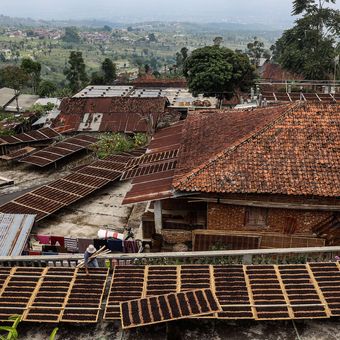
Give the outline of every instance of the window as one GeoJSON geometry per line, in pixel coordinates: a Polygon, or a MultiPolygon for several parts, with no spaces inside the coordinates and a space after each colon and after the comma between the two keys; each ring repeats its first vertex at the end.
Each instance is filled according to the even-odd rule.
{"type": "Polygon", "coordinates": [[[266,227],[267,223],[268,209],[264,208],[252,207],[248,207],[246,208],[245,219],[245,226],[248,227],[266,227]]]}

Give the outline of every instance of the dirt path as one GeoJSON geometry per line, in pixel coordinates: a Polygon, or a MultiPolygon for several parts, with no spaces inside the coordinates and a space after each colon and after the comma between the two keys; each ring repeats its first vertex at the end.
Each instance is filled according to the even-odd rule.
{"type": "Polygon", "coordinates": [[[122,206],[121,203],[130,186],[129,182],[117,182],[84,199],[78,203],[73,204],[68,207],[63,209],[54,215],[39,222],[37,226],[31,231],[34,233],[48,235],[68,236],[82,238],[91,238],[96,237],[99,229],[107,224],[113,228],[121,228],[127,221],[129,215],[132,207],[122,206]]]}

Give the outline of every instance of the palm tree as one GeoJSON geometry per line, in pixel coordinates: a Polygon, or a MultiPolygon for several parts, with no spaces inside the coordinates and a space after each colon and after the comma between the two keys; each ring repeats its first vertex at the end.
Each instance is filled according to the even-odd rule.
{"type": "Polygon", "coordinates": [[[293,3],[293,9],[292,14],[294,15],[298,15],[305,11],[311,4],[311,1],[309,0],[294,0],[293,3]]]}

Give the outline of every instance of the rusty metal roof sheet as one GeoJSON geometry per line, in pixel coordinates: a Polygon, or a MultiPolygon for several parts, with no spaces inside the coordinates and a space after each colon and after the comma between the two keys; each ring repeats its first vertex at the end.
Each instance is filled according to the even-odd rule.
{"type": "Polygon", "coordinates": [[[260,94],[262,94],[262,98],[272,102],[286,102],[303,101],[321,103],[334,103],[338,101],[335,95],[331,94],[317,93],[289,92],[276,92],[264,91],[260,94]]]}
{"type": "Polygon", "coordinates": [[[131,190],[126,195],[122,204],[128,204],[172,197],[172,185],[178,154],[184,123],[181,121],[159,131],[153,138],[149,146],[144,155],[128,163],[131,167],[122,175],[122,180],[133,178],[131,190]]]}
{"type": "Polygon", "coordinates": [[[0,256],[19,256],[22,252],[35,220],[35,215],[17,214],[0,214],[0,256]]]}
{"type": "Polygon", "coordinates": [[[172,183],[174,174],[174,170],[165,172],[139,177],[133,180],[131,189],[126,195],[122,203],[123,205],[126,204],[145,202],[150,201],[163,199],[172,197],[172,183]]]}
{"type": "Polygon", "coordinates": [[[67,98],[63,100],[60,107],[61,113],[53,123],[53,127],[67,126],[77,131],[123,132],[146,132],[148,128],[147,120],[149,115],[152,115],[153,121],[153,126],[155,127],[159,118],[165,111],[167,100],[164,98],[140,98],[118,97],[104,97],[100,98],[67,98]]]}
{"type": "Polygon", "coordinates": [[[161,173],[165,172],[169,170],[175,169],[176,165],[176,161],[175,160],[171,160],[167,162],[165,161],[152,164],[148,164],[145,166],[140,166],[137,168],[132,169],[125,172],[122,177],[122,180],[145,176],[153,174],[161,173]]]}
{"type": "Polygon", "coordinates": [[[41,129],[32,131],[11,136],[1,136],[0,139],[0,145],[12,145],[22,143],[26,143],[39,141],[48,140],[56,137],[60,135],[60,134],[53,129],[49,128],[43,128],[41,129]]]}
{"type": "Polygon", "coordinates": [[[56,145],[45,148],[42,150],[38,151],[33,154],[23,158],[19,161],[22,162],[32,164],[40,167],[44,167],[56,162],[77,152],[85,149],[96,142],[98,142],[96,138],[84,135],[78,135],[64,140],[56,145]]]}
{"type": "Polygon", "coordinates": [[[8,154],[0,156],[0,159],[7,160],[7,161],[12,160],[17,160],[23,157],[27,156],[32,153],[36,151],[36,149],[35,148],[29,147],[27,146],[14,151],[8,153],[8,154]]]}
{"type": "Polygon", "coordinates": [[[101,161],[96,161],[88,165],[76,170],[71,174],[25,194],[5,204],[0,207],[0,212],[7,213],[37,214],[37,222],[74,202],[75,202],[110,183],[120,178],[124,170],[123,168],[130,169],[127,163],[132,159],[140,155],[139,150],[136,150],[130,153],[122,153],[118,155],[111,156],[101,161]],[[117,163],[116,159],[120,160],[117,163]]]}

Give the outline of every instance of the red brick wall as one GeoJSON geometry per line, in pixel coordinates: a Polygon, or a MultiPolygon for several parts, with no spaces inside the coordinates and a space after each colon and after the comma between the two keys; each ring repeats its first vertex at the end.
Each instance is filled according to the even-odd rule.
{"type": "Polygon", "coordinates": [[[295,233],[306,234],[312,234],[312,227],[331,215],[331,212],[321,211],[313,211],[269,208],[268,210],[267,227],[263,228],[250,228],[245,226],[245,215],[246,207],[242,206],[236,206],[223,204],[209,203],[208,206],[208,229],[215,230],[225,230],[242,231],[253,230],[275,232],[282,232],[286,223],[286,218],[289,217],[296,219],[297,223],[297,228],[295,233]]]}

